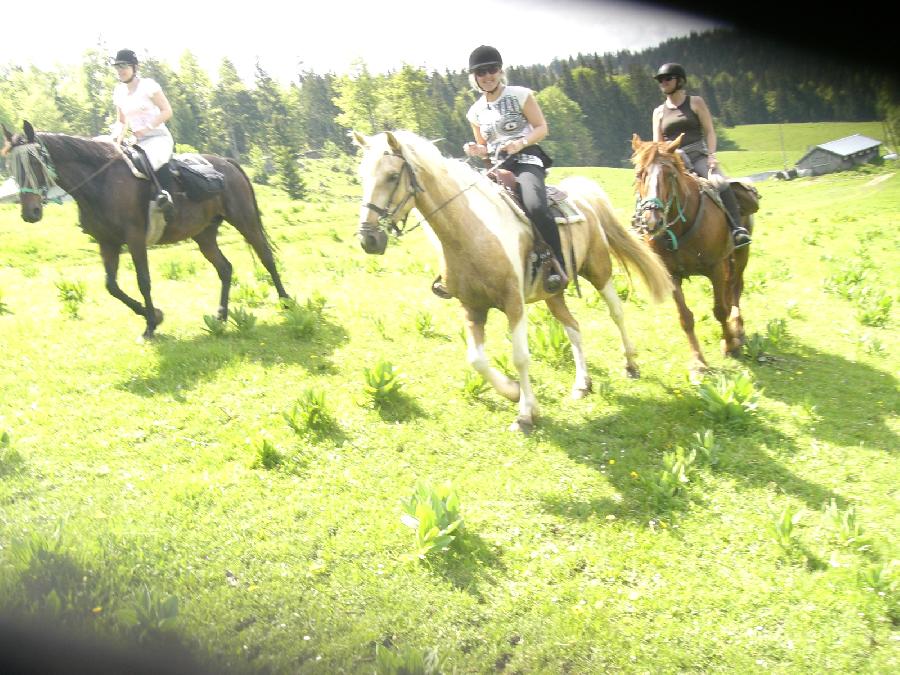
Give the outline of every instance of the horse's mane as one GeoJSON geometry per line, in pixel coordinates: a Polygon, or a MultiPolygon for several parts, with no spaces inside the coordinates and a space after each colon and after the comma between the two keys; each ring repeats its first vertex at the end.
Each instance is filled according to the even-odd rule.
{"type": "Polygon", "coordinates": [[[474,169],[464,161],[444,156],[435,144],[413,132],[406,130],[398,130],[393,132],[395,137],[404,146],[406,159],[412,163],[414,168],[424,168],[437,177],[445,176],[456,183],[460,188],[464,188],[474,183],[483,183],[492,188],[485,194],[493,194],[497,192],[496,187],[487,177],[474,169]]]}
{"type": "Polygon", "coordinates": [[[122,156],[121,148],[111,142],[104,142],[84,137],[67,135],[61,133],[39,132],[35,135],[46,147],[57,162],[74,159],[90,164],[102,163],[122,156]]]}

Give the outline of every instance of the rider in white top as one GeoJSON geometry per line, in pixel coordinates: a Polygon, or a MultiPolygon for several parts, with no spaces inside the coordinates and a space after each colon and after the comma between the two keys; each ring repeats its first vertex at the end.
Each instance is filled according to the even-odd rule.
{"type": "MultiPolygon", "coordinates": [[[[113,125],[112,134],[120,144],[129,130],[135,136],[137,144],[143,149],[154,171],[167,164],[174,150],[174,140],[165,123],[172,115],[172,109],[159,84],[151,78],[137,76],[138,64],[135,52],[124,49],[119,51],[113,61],[120,81],[113,90],[113,99],[117,112],[117,122],[113,125]]],[[[173,204],[168,191],[161,189],[156,202],[170,221],[173,211],[173,204]]]]}
{"type": "Polygon", "coordinates": [[[464,152],[469,156],[492,159],[507,156],[501,167],[510,171],[516,176],[516,184],[525,212],[553,253],[544,278],[544,289],[550,293],[560,292],[568,283],[558,227],[548,205],[545,184],[546,171],[553,164],[551,159],[538,144],[548,134],[548,125],[532,91],[525,87],[508,85],[502,67],[502,59],[498,49],[482,44],[472,52],[469,58],[470,83],[482,94],[466,113],[476,141],[464,145],[464,152]]]}

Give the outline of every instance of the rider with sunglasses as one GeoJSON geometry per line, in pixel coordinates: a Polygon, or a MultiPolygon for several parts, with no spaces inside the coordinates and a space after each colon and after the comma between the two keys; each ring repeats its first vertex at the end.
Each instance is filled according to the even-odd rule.
{"type": "Polygon", "coordinates": [[[544,289],[550,293],[558,293],[569,283],[565,271],[558,227],[548,205],[545,184],[546,171],[552,164],[552,159],[536,144],[547,136],[548,125],[532,91],[525,87],[508,85],[499,51],[494,47],[483,45],[475,49],[469,57],[469,80],[474,89],[482,94],[466,113],[476,141],[464,144],[465,155],[492,160],[507,157],[500,167],[509,170],[516,176],[516,187],[520,194],[525,212],[552,250],[555,260],[548,260],[550,271],[544,277],[544,289]]]}
{"type": "Polygon", "coordinates": [[[726,209],[736,248],[748,245],[751,241],[749,233],[742,225],[737,198],[727,179],[722,172],[716,157],[717,139],[711,114],[706,103],[701,97],[688,95],[685,90],[686,72],[683,66],[677,63],[666,63],[661,66],[655,76],[661,91],[666,97],[666,101],[654,110],[652,120],[654,142],[671,141],[684,134],[679,151],[688,158],[687,167],[698,175],[708,179],[716,188],[726,209]]]}

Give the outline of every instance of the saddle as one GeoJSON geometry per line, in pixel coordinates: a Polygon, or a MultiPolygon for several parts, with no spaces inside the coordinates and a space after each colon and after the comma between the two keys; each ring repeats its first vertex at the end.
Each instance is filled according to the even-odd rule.
{"type": "MultiPolygon", "coordinates": [[[[558,226],[577,223],[585,220],[584,214],[570,201],[566,192],[555,186],[547,185],[546,190],[548,204],[558,226]]],[[[524,208],[517,190],[515,175],[510,171],[503,169],[496,169],[488,173],[488,177],[505,189],[501,193],[513,207],[519,217],[525,222],[530,224],[530,220],[524,212],[524,208]]]]}
{"type": "MultiPolygon", "coordinates": [[[[190,199],[194,201],[204,201],[224,191],[224,175],[215,169],[210,162],[200,155],[192,152],[173,155],[166,166],[160,168],[159,172],[169,171],[177,188],[190,199]]],[[[122,146],[123,154],[133,173],[137,178],[153,182],[152,171],[143,152],[132,146],[122,146]]]]}
{"type": "MultiPolygon", "coordinates": [[[[516,187],[516,178],[512,171],[501,169],[493,169],[487,176],[501,187],[500,194],[520,219],[533,230],[533,249],[529,257],[531,280],[535,279],[539,275],[546,280],[552,273],[563,273],[551,248],[546,242],[525,212],[522,202],[516,187]]],[[[570,201],[566,192],[554,186],[548,185],[546,189],[548,205],[558,227],[563,225],[572,224],[586,220],[584,214],[570,201]]],[[[580,294],[576,278],[576,288],[580,294]]],[[[574,262],[574,250],[572,254],[574,262]]]]}

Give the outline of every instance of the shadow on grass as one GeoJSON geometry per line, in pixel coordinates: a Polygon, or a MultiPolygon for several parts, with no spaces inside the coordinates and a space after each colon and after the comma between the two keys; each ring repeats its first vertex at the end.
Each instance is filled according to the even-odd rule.
{"type": "Polygon", "coordinates": [[[423,416],[425,412],[414,398],[401,391],[399,392],[393,392],[389,398],[383,399],[377,403],[372,402],[372,408],[376,411],[383,421],[392,423],[401,422],[407,422],[423,416]]]}
{"type": "Polygon", "coordinates": [[[443,555],[428,558],[427,563],[430,570],[450,582],[455,588],[469,593],[480,600],[486,599],[481,590],[482,583],[490,589],[496,584],[496,578],[493,572],[505,570],[505,566],[491,545],[478,535],[466,530],[443,555]]]}
{"type": "Polygon", "coordinates": [[[161,393],[174,394],[177,400],[183,392],[213,378],[216,372],[238,361],[248,361],[270,366],[281,364],[301,365],[313,374],[337,374],[337,370],[330,359],[330,355],[339,344],[347,339],[347,334],[343,327],[323,317],[317,325],[317,329],[309,338],[296,338],[285,324],[260,324],[245,333],[229,332],[222,336],[214,336],[208,333],[184,340],[163,336],[157,336],[149,346],[159,354],[159,366],[155,375],[135,377],[118,385],[121,389],[143,396],[155,396],[161,393]]]}
{"type": "MultiPolygon", "coordinates": [[[[700,399],[693,395],[679,397],[673,394],[665,398],[616,397],[621,409],[607,416],[586,421],[577,428],[560,425],[549,419],[542,422],[542,429],[547,438],[577,461],[597,468],[620,495],[621,499],[579,500],[553,494],[541,497],[548,511],[569,518],[582,519],[607,517],[644,522],[651,518],[670,516],[684,508],[688,499],[658,500],[652,495],[645,482],[662,471],[662,454],[676,445],[689,446],[694,433],[712,428],[722,449],[718,465],[712,470],[714,475],[728,476],[745,488],[766,488],[773,486],[805,503],[809,508],[818,509],[832,497],[840,504],[846,501],[831,489],[808,480],[788,470],[766,448],[771,448],[791,455],[796,449],[793,440],[766,422],[761,414],[742,425],[715,424],[702,414],[700,399]]],[[[703,506],[703,495],[696,489],[689,488],[689,501],[703,506]]],[[[704,462],[698,457],[698,466],[704,462]]]]}
{"type": "Polygon", "coordinates": [[[765,396],[789,404],[804,406],[809,411],[816,438],[840,445],[857,445],[861,443],[895,453],[900,444],[900,439],[887,423],[887,418],[900,410],[900,398],[897,379],[893,375],[864,363],[849,360],[843,357],[817,350],[807,345],[788,340],[774,351],[774,361],[765,363],[746,362],[752,370],[758,385],[765,388],[765,396]]]}

